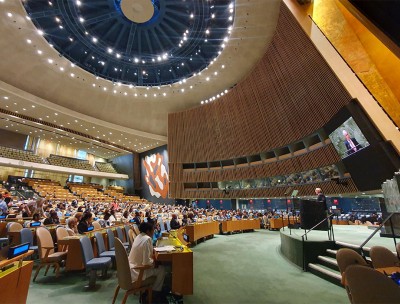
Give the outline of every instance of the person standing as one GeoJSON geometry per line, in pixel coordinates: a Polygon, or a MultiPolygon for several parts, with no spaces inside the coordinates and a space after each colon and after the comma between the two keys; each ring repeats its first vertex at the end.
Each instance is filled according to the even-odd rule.
{"type": "Polygon", "coordinates": [[[317,196],[317,202],[319,202],[323,204],[324,208],[327,211],[328,210],[326,202],[326,198],[324,194],[323,193],[321,188],[317,188],[316,187],[315,192],[317,196]]]}

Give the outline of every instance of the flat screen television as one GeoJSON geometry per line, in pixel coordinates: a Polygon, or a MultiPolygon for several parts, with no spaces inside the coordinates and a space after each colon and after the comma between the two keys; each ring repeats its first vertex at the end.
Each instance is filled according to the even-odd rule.
{"type": "Polygon", "coordinates": [[[335,130],[329,135],[332,143],[342,159],[356,153],[370,145],[366,138],[352,117],[350,117],[342,124],[335,130]]]}

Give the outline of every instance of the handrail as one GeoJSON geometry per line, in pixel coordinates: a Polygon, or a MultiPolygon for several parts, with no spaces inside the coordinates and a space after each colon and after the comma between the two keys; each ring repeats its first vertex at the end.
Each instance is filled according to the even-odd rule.
{"type": "MultiPolygon", "coordinates": [[[[302,255],[303,261],[303,270],[306,271],[306,267],[305,250],[305,246],[304,244],[307,239],[307,234],[324,222],[331,219],[332,216],[334,216],[333,212],[332,214],[327,215],[324,219],[315,225],[310,229],[307,232],[305,228],[305,233],[301,236],[302,240],[302,251],[303,257],[302,255]]],[[[335,241],[333,227],[331,220],[330,223],[328,230],[328,239],[331,240],[335,241]]]]}
{"type": "Polygon", "coordinates": [[[394,214],[395,213],[391,213],[373,232],[359,247],[362,256],[365,257],[365,256],[363,248],[372,238],[383,226],[386,222],[390,220],[391,226],[392,234],[394,241],[396,247],[396,239],[394,233],[393,225],[391,221],[391,219],[394,214]]]}
{"type": "Polygon", "coordinates": [[[307,232],[305,228],[305,232],[306,231],[302,236],[302,238],[305,236],[307,240],[307,234],[310,232],[325,221],[332,217],[334,215],[333,213],[329,215],[321,221],[311,228],[307,232]]]}

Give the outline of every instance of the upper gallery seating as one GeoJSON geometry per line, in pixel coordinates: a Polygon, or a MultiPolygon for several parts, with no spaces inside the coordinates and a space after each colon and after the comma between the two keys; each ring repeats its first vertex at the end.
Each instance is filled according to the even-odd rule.
{"type": "Polygon", "coordinates": [[[115,169],[111,163],[97,162],[96,161],[95,165],[99,171],[103,172],[112,173],[118,173],[115,169]]]}
{"type": "Polygon", "coordinates": [[[49,200],[66,200],[68,201],[77,200],[77,197],[71,193],[66,189],[65,189],[57,182],[46,180],[29,180],[28,185],[32,187],[33,190],[37,192],[40,196],[45,198],[49,200]]]}
{"type": "Polygon", "coordinates": [[[27,151],[9,148],[0,146],[0,157],[2,157],[14,159],[31,162],[40,163],[46,163],[45,159],[39,156],[34,154],[30,151],[27,151]]]}
{"type": "Polygon", "coordinates": [[[103,192],[97,190],[102,188],[99,186],[101,185],[83,184],[68,183],[68,185],[71,191],[76,195],[82,198],[83,199],[89,199],[93,201],[95,200],[99,201],[108,199],[108,196],[104,195],[103,192]]]}
{"type": "Polygon", "coordinates": [[[83,160],[72,158],[55,155],[51,154],[48,158],[48,162],[52,165],[59,166],[68,167],[77,169],[95,171],[95,169],[87,160],[83,160]]]}

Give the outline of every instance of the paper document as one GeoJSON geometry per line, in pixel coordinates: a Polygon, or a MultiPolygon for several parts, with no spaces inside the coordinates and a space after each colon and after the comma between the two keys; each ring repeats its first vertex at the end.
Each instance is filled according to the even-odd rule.
{"type": "Polygon", "coordinates": [[[175,247],[173,246],[163,246],[161,247],[157,247],[153,249],[157,252],[162,252],[175,251],[175,247]]]}

